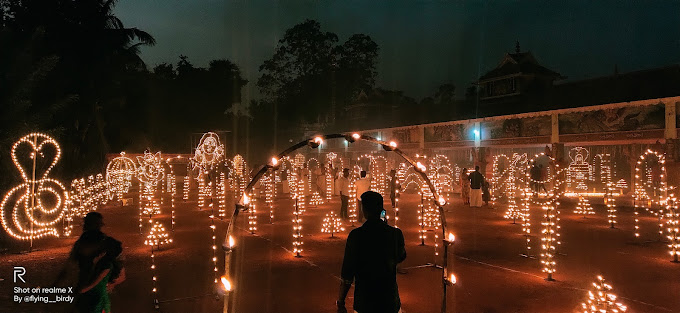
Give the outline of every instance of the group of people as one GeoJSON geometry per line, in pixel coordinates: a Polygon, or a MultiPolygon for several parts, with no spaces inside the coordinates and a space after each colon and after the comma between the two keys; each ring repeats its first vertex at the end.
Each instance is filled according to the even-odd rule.
{"type": "Polygon", "coordinates": [[[489,183],[479,171],[479,166],[475,166],[475,170],[469,174],[467,168],[463,168],[460,175],[461,197],[465,205],[469,205],[471,207],[481,207],[483,202],[487,207],[490,200],[489,183]]]}
{"type": "MultiPolygon", "coordinates": [[[[362,171],[356,183],[360,216],[364,223],[350,232],[347,238],[341,270],[341,280],[336,307],[338,313],[347,313],[345,301],[351,285],[355,285],[353,309],[355,313],[383,312],[388,313],[402,313],[396,277],[398,264],[405,260],[406,256],[404,237],[402,231],[387,224],[384,218],[383,198],[378,192],[370,191],[370,182],[365,171],[362,171]]],[[[71,263],[76,264],[79,270],[77,287],[78,295],[76,302],[77,311],[85,313],[111,313],[109,294],[115,286],[125,280],[125,270],[121,262],[122,246],[121,242],[103,233],[102,228],[104,224],[102,215],[97,212],[90,212],[83,218],[83,232],[74,245],[69,256],[68,263],[59,274],[54,285],[60,284],[65,278],[71,263]]],[[[342,205],[341,215],[346,218],[349,198],[349,169],[343,169],[342,175],[339,179],[340,193],[342,205]]],[[[394,202],[396,175],[392,170],[391,186],[392,204],[394,202]]]]}

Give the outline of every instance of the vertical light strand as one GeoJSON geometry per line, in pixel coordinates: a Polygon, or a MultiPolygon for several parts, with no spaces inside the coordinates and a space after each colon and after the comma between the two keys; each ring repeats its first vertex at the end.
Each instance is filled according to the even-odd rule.
{"type": "Polygon", "coordinates": [[[144,203],[143,199],[145,191],[145,187],[144,189],[143,184],[140,180],[139,185],[139,190],[138,194],[139,198],[139,233],[142,234],[142,221],[143,223],[142,216],[145,204],[144,203]]]}
{"type": "Polygon", "coordinates": [[[326,167],[325,175],[326,193],[326,200],[330,203],[333,191],[333,177],[332,164],[326,167]]]}
{"type": "Polygon", "coordinates": [[[522,213],[520,211],[517,204],[516,196],[516,192],[515,169],[511,168],[508,170],[509,174],[506,180],[505,188],[508,201],[508,208],[504,216],[507,219],[512,219],[512,223],[516,225],[517,218],[521,218],[522,213]]]}
{"type": "Polygon", "coordinates": [[[680,213],[678,209],[677,203],[677,199],[672,192],[668,197],[666,202],[667,208],[667,238],[669,242],[668,246],[670,250],[669,252],[673,259],[672,262],[677,263],[679,262],[678,258],[680,254],[680,213]]]}
{"type": "Polygon", "coordinates": [[[294,197],[295,204],[294,202],[293,223],[293,252],[295,257],[301,257],[303,241],[302,240],[303,235],[302,234],[302,216],[299,205],[300,205],[299,198],[299,194],[295,192],[294,197]]]}
{"type": "Polygon", "coordinates": [[[556,270],[556,263],[555,259],[558,231],[559,227],[556,222],[558,219],[555,212],[554,202],[548,201],[543,204],[542,208],[544,212],[544,220],[542,223],[543,228],[542,233],[542,245],[541,262],[543,266],[542,271],[547,274],[546,280],[553,281],[553,274],[556,270]]]}
{"type": "Polygon", "coordinates": [[[205,179],[203,173],[201,172],[198,177],[198,205],[199,209],[201,209],[205,208],[205,204],[206,186],[204,179],[205,179]]]}
{"type": "Polygon", "coordinates": [[[256,200],[253,193],[252,195],[252,192],[249,196],[250,200],[248,222],[249,220],[249,226],[248,230],[254,235],[257,230],[256,200]]]}
{"type": "Polygon", "coordinates": [[[395,187],[395,198],[394,217],[394,227],[398,228],[399,216],[399,207],[400,191],[398,187],[399,186],[395,187]]]}
{"type": "Polygon", "coordinates": [[[171,230],[174,231],[175,225],[175,199],[177,191],[177,186],[176,177],[177,176],[173,175],[169,178],[171,178],[171,224],[171,230]]]}
{"type": "Polygon", "coordinates": [[[154,305],[154,308],[157,309],[159,308],[158,294],[157,287],[157,282],[156,269],[155,260],[154,247],[152,244],[151,249],[151,259],[152,281],[152,293],[154,305]]]}
{"type": "Polygon", "coordinates": [[[607,182],[606,189],[605,198],[605,203],[607,208],[608,216],[608,221],[610,225],[610,228],[615,228],[617,221],[617,210],[615,201],[616,199],[614,194],[616,189],[613,183],[611,182],[607,182]]]}
{"type": "Polygon", "coordinates": [[[419,217],[418,215],[420,229],[419,230],[419,238],[421,241],[421,246],[425,246],[426,232],[425,227],[424,196],[421,189],[420,189],[419,193],[421,198],[420,197],[420,202],[418,205],[418,209],[419,217]]]}
{"type": "Polygon", "coordinates": [[[522,192],[522,228],[525,239],[526,247],[526,252],[525,257],[532,257],[531,250],[531,214],[530,210],[531,204],[531,193],[528,187],[525,187],[522,192]]]}
{"type": "Polygon", "coordinates": [[[210,225],[212,236],[212,260],[214,281],[215,285],[218,281],[217,256],[216,258],[217,251],[216,236],[215,213],[214,208],[214,204],[211,196],[211,200],[209,206],[211,210],[210,219],[211,223],[210,225]]]}
{"type": "Polygon", "coordinates": [[[357,213],[357,207],[358,205],[357,200],[357,196],[356,181],[350,178],[349,179],[349,219],[352,227],[355,227],[355,222],[356,224],[358,216],[357,213]]]}
{"type": "Polygon", "coordinates": [[[221,220],[226,217],[226,176],[224,172],[220,172],[219,178],[218,191],[219,192],[218,199],[218,204],[219,208],[218,211],[218,215],[221,220]]]}
{"type": "Polygon", "coordinates": [[[262,182],[265,187],[265,203],[269,209],[269,219],[270,225],[274,220],[274,204],[273,206],[275,187],[276,189],[274,171],[272,171],[263,177],[262,182]]]}
{"type": "Polygon", "coordinates": [[[183,199],[185,202],[189,200],[189,192],[190,186],[189,181],[190,183],[190,177],[188,176],[183,176],[183,199]]]}

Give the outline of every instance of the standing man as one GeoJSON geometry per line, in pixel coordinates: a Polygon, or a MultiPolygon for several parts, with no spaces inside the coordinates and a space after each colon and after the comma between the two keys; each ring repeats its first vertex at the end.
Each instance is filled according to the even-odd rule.
{"type": "Polygon", "coordinates": [[[482,207],[482,190],[481,190],[484,179],[483,175],[479,171],[479,166],[475,166],[475,171],[469,175],[470,185],[471,190],[470,191],[470,207],[482,207]]]}
{"type": "Polygon", "coordinates": [[[357,208],[359,216],[358,220],[363,222],[364,218],[362,207],[361,195],[365,192],[370,191],[370,181],[367,177],[367,172],[363,170],[360,173],[360,179],[356,181],[356,193],[357,197],[356,201],[358,202],[357,208]]]}
{"type": "Polygon", "coordinates": [[[349,188],[349,168],[344,168],[341,176],[338,180],[339,189],[341,201],[340,217],[343,219],[347,219],[348,217],[349,188]]]}
{"type": "Polygon", "coordinates": [[[369,190],[361,195],[363,212],[367,221],[361,226],[351,231],[347,239],[341,274],[341,281],[338,299],[336,303],[338,313],[346,313],[345,300],[352,283],[355,283],[353,310],[358,313],[394,313],[401,312],[401,305],[396,278],[397,264],[401,263],[406,257],[406,253],[402,231],[389,225],[379,218],[384,210],[382,195],[369,190]]]}
{"type": "Polygon", "coordinates": [[[390,172],[390,196],[392,207],[393,208],[397,207],[396,206],[396,197],[397,183],[396,170],[392,169],[390,172]]]}

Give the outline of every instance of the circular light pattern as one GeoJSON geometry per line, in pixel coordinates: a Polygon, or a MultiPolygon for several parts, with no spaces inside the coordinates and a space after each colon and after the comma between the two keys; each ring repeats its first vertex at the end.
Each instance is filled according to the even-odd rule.
{"type": "Polygon", "coordinates": [[[0,206],[3,227],[10,236],[22,240],[31,240],[47,236],[60,236],[55,224],[63,218],[69,198],[65,188],[60,181],[48,178],[50,172],[59,160],[62,153],[57,142],[47,135],[39,133],[31,133],[16,141],[11,150],[11,157],[22,177],[24,182],[16,186],[6,193],[0,206]],[[41,171],[36,166],[39,159],[47,158],[46,153],[51,147],[54,151],[54,156],[46,170],[41,171]],[[27,156],[17,150],[29,148],[27,156]],[[32,164],[26,168],[22,167],[27,163],[32,164]]]}

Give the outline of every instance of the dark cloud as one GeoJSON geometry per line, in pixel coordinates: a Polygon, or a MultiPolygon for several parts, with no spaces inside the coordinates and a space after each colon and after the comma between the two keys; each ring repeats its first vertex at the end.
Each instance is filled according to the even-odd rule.
{"type": "Polygon", "coordinates": [[[543,64],[573,79],[610,74],[616,63],[622,72],[680,62],[680,1],[563,1],[471,1],[456,0],[442,1],[287,1],[243,0],[222,1],[212,0],[124,0],[118,3],[117,13],[128,26],[135,26],[151,32],[157,39],[157,46],[143,50],[143,57],[150,65],[162,62],[176,62],[179,54],[185,54],[196,64],[205,66],[210,59],[227,58],[237,62],[250,82],[246,97],[257,94],[253,84],[258,76],[257,67],[273,53],[274,47],[287,28],[308,18],[320,21],[324,30],[337,33],[342,41],[355,32],[370,35],[381,46],[378,85],[388,88],[400,89],[417,98],[432,94],[438,84],[452,81],[462,89],[484,72],[495,66],[505,52],[513,51],[515,40],[519,40],[523,50],[531,50],[543,64]]]}

